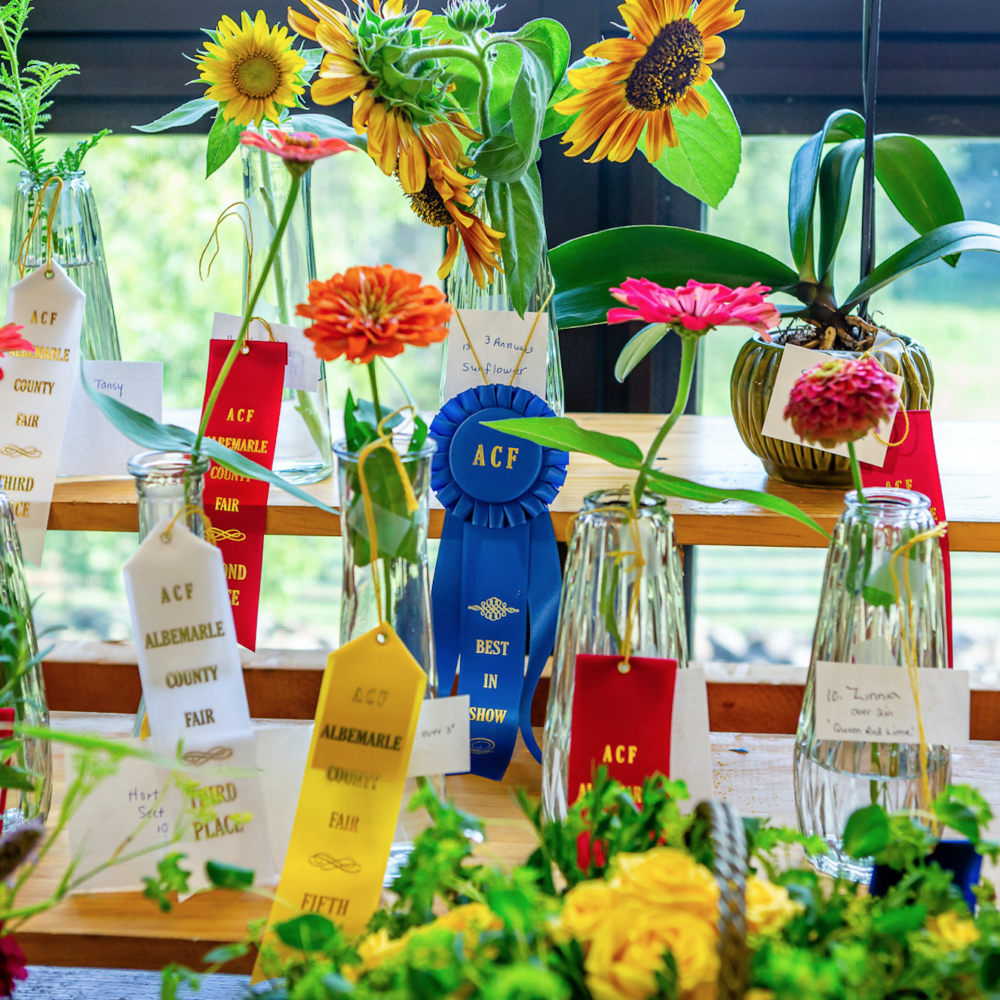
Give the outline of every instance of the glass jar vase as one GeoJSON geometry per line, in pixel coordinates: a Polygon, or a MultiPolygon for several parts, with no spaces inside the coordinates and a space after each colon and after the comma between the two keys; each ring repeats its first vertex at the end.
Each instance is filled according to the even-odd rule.
{"type": "MultiPolygon", "coordinates": [[[[205,539],[205,528],[202,513],[204,478],[209,469],[210,460],[201,455],[196,462],[191,455],[183,452],[160,452],[150,451],[137,454],[128,462],[128,470],[133,475],[138,502],[138,539],[141,544],[153,528],[164,516],[173,517],[186,509],[183,519],[189,530],[199,538],[205,539]]],[[[145,715],[144,695],[140,700],[132,734],[134,738],[140,736],[145,715]]],[[[216,465],[213,470],[221,474],[227,471],[216,465]]]]}
{"type": "Polygon", "coordinates": [[[543,807],[548,818],[565,818],[568,802],[568,771],[577,655],[586,654],[615,656],[623,653],[628,637],[631,656],[677,660],[678,669],[687,667],[687,638],[681,562],[666,498],[646,491],[636,512],[644,565],[635,570],[629,557],[617,558],[618,554],[635,551],[628,489],[594,492],[585,497],[584,507],[574,520],[565,567],[544,734],[542,788],[543,807]],[[630,607],[635,597],[631,636],[627,636],[630,607]]]}
{"type": "MultiPolygon", "coordinates": [[[[904,594],[908,578],[912,611],[912,634],[901,609],[889,566],[893,554],[911,539],[936,527],[928,497],[910,490],[865,488],[863,503],[855,490],[845,496],[846,507],[834,529],[826,563],[809,670],[794,748],[794,786],[799,827],[803,833],[820,836],[829,846],[829,853],[810,858],[819,871],[856,881],[868,881],[872,870],[872,861],[852,858],[841,850],[846,822],[853,811],[876,802],[890,813],[918,806],[923,774],[918,744],[860,742],[819,739],[816,734],[816,663],[906,667],[905,644],[908,638],[916,653],[917,668],[947,669],[947,629],[941,549],[938,537],[925,538],[897,558],[894,569],[904,594]]],[[[927,747],[927,777],[932,798],[950,782],[950,752],[946,746],[927,747]]]]}
{"type": "MultiPolygon", "coordinates": [[[[329,410],[325,366],[320,362],[320,377],[314,390],[285,389],[283,393],[273,469],[291,482],[300,485],[320,482],[333,472],[329,410]]],[[[296,315],[296,304],[307,300],[309,282],[316,279],[311,203],[311,172],[301,177],[299,195],[254,313],[269,322],[305,327],[308,321],[296,315]]],[[[264,150],[244,145],[241,149],[245,201],[249,207],[255,250],[252,261],[245,260],[245,270],[249,266],[251,287],[255,284],[266,259],[291,183],[290,173],[264,150]]]]}
{"type": "MultiPolygon", "coordinates": [[[[372,558],[360,484],[357,454],[348,450],[344,440],[333,445],[338,467],[343,566],[340,641],[343,645],[377,627],[382,619],[388,622],[427,675],[425,698],[433,698],[437,683],[430,600],[430,577],[427,549],[431,460],[437,446],[430,437],[417,451],[405,452],[406,440],[397,438],[394,443],[418,505],[413,513],[407,511],[397,468],[387,449],[376,449],[364,462],[364,475],[372,500],[378,547],[377,558],[372,558]],[[381,616],[373,576],[378,573],[381,616]]],[[[407,778],[384,883],[390,884],[409,855],[416,835],[431,824],[425,809],[409,812],[407,803],[423,779],[407,778]]],[[[444,777],[427,777],[443,799],[444,777]]]]}
{"type": "MultiPolygon", "coordinates": [[[[42,670],[20,543],[11,506],[6,496],[0,493],[0,655],[0,686],[5,692],[0,701],[0,707],[12,710],[15,723],[46,729],[49,724],[49,713],[42,670]],[[21,653],[26,645],[30,658],[30,666],[21,663],[21,653]]],[[[0,789],[0,830],[7,833],[27,821],[38,819],[45,821],[51,805],[53,777],[50,740],[18,736],[14,748],[2,762],[27,770],[36,778],[33,790],[0,789]]],[[[10,724],[0,723],[0,730],[10,724]]]]}
{"type": "Polygon", "coordinates": [[[51,182],[43,197],[43,206],[26,246],[25,242],[43,185],[31,172],[23,171],[16,191],[11,221],[7,290],[20,279],[19,262],[24,265],[26,274],[45,264],[47,259],[47,228],[51,207],[58,191],[52,227],[52,256],[67,272],[70,278],[86,295],[80,346],[82,358],[88,360],[121,360],[121,355],[101,228],[93,193],[81,170],[61,176],[62,188],[51,182]]]}

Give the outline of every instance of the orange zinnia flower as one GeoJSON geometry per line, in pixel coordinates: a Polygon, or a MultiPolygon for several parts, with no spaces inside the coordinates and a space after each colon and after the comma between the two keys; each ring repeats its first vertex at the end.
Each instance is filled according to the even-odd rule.
{"type": "Polygon", "coordinates": [[[399,355],[408,346],[425,347],[446,339],[452,311],[440,289],[421,284],[421,276],[385,265],[377,267],[354,267],[325,281],[312,281],[309,286],[309,302],[297,305],[296,313],[313,321],[304,333],[313,342],[316,355],[327,362],[342,357],[352,362],[368,364],[378,355],[387,358],[399,355]]]}

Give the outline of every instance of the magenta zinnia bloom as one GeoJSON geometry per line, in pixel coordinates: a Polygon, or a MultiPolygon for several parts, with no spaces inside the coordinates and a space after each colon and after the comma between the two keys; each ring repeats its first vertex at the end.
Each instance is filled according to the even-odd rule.
{"type": "Polygon", "coordinates": [[[0,937],[0,997],[12,997],[16,986],[16,981],[22,981],[28,979],[28,971],[26,967],[26,957],[12,935],[7,934],[0,937]]]}
{"type": "MultiPolygon", "coordinates": [[[[34,345],[21,336],[24,327],[13,322],[0,327],[0,357],[14,350],[34,352],[34,345]]],[[[0,379],[4,378],[3,373],[0,369],[0,379]]]]}
{"type": "Polygon", "coordinates": [[[899,404],[897,385],[872,356],[861,359],[830,358],[814,368],[803,373],[794,384],[783,417],[791,422],[794,430],[804,441],[817,443],[826,448],[858,440],[885,421],[899,404]]]}
{"type": "Polygon", "coordinates": [[[612,308],[607,315],[609,324],[639,320],[648,323],[661,323],[695,333],[702,333],[719,326],[748,326],[770,340],[767,331],[780,321],[780,312],[763,297],[772,290],[756,281],[751,287],[730,288],[720,284],[704,284],[693,280],[674,289],[665,288],[648,279],[627,278],[621,287],[609,290],[617,300],[632,308],[612,308]]]}
{"type": "Polygon", "coordinates": [[[269,130],[270,140],[257,132],[245,131],[241,134],[240,140],[242,144],[256,147],[281,157],[289,171],[298,176],[304,174],[316,160],[347,151],[357,151],[355,147],[343,140],[336,138],[320,139],[315,133],[303,132],[285,133],[283,130],[269,130]]]}

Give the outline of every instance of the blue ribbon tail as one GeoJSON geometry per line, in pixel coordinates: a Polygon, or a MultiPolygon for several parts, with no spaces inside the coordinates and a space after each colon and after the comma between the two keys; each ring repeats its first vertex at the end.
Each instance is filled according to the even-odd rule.
{"type": "Polygon", "coordinates": [[[461,644],[461,624],[463,620],[461,605],[464,523],[446,510],[431,593],[432,613],[437,670],[437,697],[450,697],[458,666],[461,644]]]}
{"type": "Polygon", "coordinates": [[[528,582],[528,604],[530,620],[530,649],[519,711],[520,729],[525,745],[536,761],[542,762],[542,755],[531,726],[531,708],[536,688],[547,661],[553,650],[556,635],[562,580],[558,549],[551,519],[547,511],[544,515],[532,519],[530,523],[529,571],[528,582]]]}

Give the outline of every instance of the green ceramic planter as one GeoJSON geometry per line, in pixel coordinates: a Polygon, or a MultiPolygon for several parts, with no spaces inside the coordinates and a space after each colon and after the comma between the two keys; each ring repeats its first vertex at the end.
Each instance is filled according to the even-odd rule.
{"type": "MultiPolygon", "coordinates": [[[[781,441],[762,435],[762,429],[783,350],[782,346],[764,341],[759,335],[754,335],[742,348],[735,363],[731,378],[731,401],[734,418],[741,437],[749,449],[760,458],[768,475],[780,481],[799,486],[831,488],[849,487],[852,483],[848,459],[806,446],[781,441]]],[[[904,364],[901,400],[906,408],[929,406],[933,396],[934,378],[930,360],[924,347],[909,337],[898,335],[914,365],[904,364]]],[[[850,352],[826,352],[837,356],[856,357],[860,355],[850,352]]]]}

